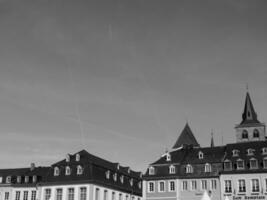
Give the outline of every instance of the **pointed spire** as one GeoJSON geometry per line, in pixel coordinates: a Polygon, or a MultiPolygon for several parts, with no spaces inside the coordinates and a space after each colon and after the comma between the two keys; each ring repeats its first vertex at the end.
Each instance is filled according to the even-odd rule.
{"type": "Polygon", "coordinates": [[[257,118],[257,115],[254,109],[250,96],[248,91],[247,90],[245,103],[244,110],[242,116],[242,120],[241,124],[244,125],[242,124],[256,123],[260,123],[257,118]]]}
{"type": "Polygon", "coordinates": [[[211,132],[211,147],[214,147],[214,143],[213,134],[213,129],[211,132]]]}
{"type": "Polygon", "coordinates": [[[199,147],[199,145],[195,137],[194,136],[193,132],[192,132],[190,127],[189,126],[187,122],[183,130],[177,140],[173,147],[173,149],[178,148],[184,145],[190,145],[199,147]]]}

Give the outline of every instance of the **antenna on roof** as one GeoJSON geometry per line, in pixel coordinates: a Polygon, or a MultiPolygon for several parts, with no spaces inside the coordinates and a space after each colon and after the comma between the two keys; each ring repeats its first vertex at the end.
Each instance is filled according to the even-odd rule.
{"type": "Polygon", "coordinates": [[[249,91],[249,87],[247,82],[246,84],[246,88],[247,92],[249,91]]]}

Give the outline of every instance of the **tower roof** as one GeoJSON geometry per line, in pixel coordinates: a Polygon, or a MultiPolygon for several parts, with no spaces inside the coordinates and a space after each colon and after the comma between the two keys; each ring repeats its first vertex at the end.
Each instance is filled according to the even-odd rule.
{"type": "Polygon", "coordinates": [[[184,145],[190,145],[199,147],[199,145],[195,137],[194,136],[194,135],[189,126],[187,122],[183,130],[177,140],[173,147],[173,149],[178,148],[184,145]]]}
{"type": "Polygon", "coordinates": [[[257,118],[257,115],[254,109],[249,93],[247,91],[246,96],[246,97],[244,109],[242,116],[242,122],[239,124],[242,125],[254,123],[260,123],[257,118]]]}

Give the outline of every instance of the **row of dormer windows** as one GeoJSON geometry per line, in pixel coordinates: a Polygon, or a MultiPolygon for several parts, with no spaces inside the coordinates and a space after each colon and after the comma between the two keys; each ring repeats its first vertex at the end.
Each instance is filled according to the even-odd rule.
{"type": "MultiPolygon", "coordinates": [[[[224,161],[224,170],[227,171],[234,169],[232,168],[239,170],[245,169],[245,164],[244,160],[240,159],[239,158],[236,162],[232,163],[232,162],[228,160],[224,161]]],[[[258,164],[258,160],[254,158],[251,158],[247,164],[247,167],[250,169],[257,169],[259,168],[258,164]]],[[[262,168],[267,169],[267,157],[265,157],[262,162],[262,168]]]]}
{"type": "MultiPolygon", "coordinates": [[[[250,156],[254,155],[255,153],[255,149],[250,148],[246,150],[247,155],[250,156]]],[[[235,149],[233,150],[232,151],[232,156],[235,157],[239,156],[240,151],[236,149],[235,149]]],[[[267,147],[265,147],[261,149],[261,153],[264,155],[266,155],[267,153],[267,147]]]]}
{"type": "MultiPolygon", "coordinates": [[[[110,169],[109,171],[108,169],[105,173],[105,175],[106,179],[110,179],[111,175],[110,169]]],[[[114,182],[117,182],[118,178],[118,174],[116,173],[115,172],[112,176],[114,182]]],[[[125,179],[124,175],[120,175],[119,177],[120,183],[121,183],[123,184],[125,179]]],[[[132,187],[134,183],[134,182],[133,178],[131,178],[129,179],[129,183],[132,187]]],[[[138,183],[138,186],[141,190],[142,185],[141,181],[138,183]]]]}
{"type": "MultiPolygon", "coordinates": [[[[83,173],[83,167],[79,165],[78,164],[76,174],[78,175],[82,175],[83,173]]],[[[68,166],[66,166],[65,169],[65,174],[66,176],[71,175],[72,171],[72,169],[68,166]]],[[[55,167],[54,170],[54,176],[58,176],[60,175],[60,171],[59,167],[55,167]]]]}
{"type": "MultiPolygon", "coordinates": [[[[78,153],[76,154],[75,155],[75,161],[78,162],[80,161],[80,154],[78,153]]],[[[66,162],[70,162],[70,154],[67,154],[66,157],[66,162]]]]}
{"type": "MultiPolygon", "coordinates": [[[[25,177],[19,176],[17,176],[16,179],[16,183],[29,183],[30,181],[30,177],[28,176],[23,176],[25,177]]],[[[7,176],[5,180],[5,183],[9,183],[8,184],[12,182],[12,176],[7,176]]],[[[37,182],[37,176],[35,175],[33,176],[32,177],[32,182],[35,183],[37,182]]],[[[3,177],[0,177],[0,183],[3,183],[3,177]]]]}

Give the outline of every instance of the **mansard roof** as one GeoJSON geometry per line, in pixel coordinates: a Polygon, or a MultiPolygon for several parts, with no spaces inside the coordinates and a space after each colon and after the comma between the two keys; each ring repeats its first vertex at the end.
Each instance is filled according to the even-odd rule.
{"type": "Polygon", "coordinates": [[[177,140],[173,147],[173,149],[175,149],[185,145],[191,145],[197,147],[199,147],[199,145],[191,129],[188,124],[187,122],[183,130],[177,140]]]}
{"type": "Polygon", "coordinates": [[[244,110],[242,116],[242,120],[240,124],[241,125],[257,124],[261,122],[257,119],[257,115],[254,109],[254,107],[251,100],[249,93],[247,91],[246,95],[246,99],[245,101],[244,110]]]}

